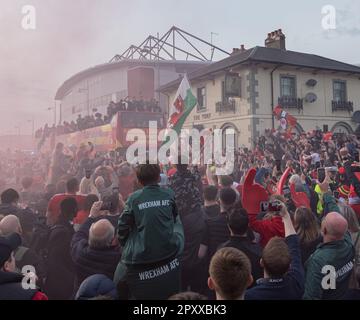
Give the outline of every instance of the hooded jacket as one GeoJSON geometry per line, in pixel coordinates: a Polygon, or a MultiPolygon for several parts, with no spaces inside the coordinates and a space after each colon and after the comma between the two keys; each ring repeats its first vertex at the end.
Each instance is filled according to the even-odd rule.
{"type": "Polygon", "coordinates": [[[113,281],[104,275],[102,274],[94,274],[86,279],[81,285],[76,295],[75,300],[87,300],[95,298],[99,296],[105,296],[110,298],[114,300],[118,298],[116,287],[113,281]]]}
{"type": "Polygon", "coordinates": [[[48,300],[48,298],[41,292],[37,289],[23,289],[22,285],[22,281],[24,277],[22,274],[9,272],[0,271],[0,300],[48,300]]]}

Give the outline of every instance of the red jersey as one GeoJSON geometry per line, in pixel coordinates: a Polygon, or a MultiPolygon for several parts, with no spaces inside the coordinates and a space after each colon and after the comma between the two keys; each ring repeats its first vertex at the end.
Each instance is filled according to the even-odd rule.
{"type": "Polygon", "coordinates": [[[78,205],[78,212],[82,210],[83,209],[86,196],[82,195],[60,194],[58,194],[53,196],[49,202],[46,215],[47,219],[47,225],[51,225],[55,224],[60,214],[60,204],[63,200],[71,197],[75,199],[78,205]]]}
{"type": "Polygon", "coordinates": [[[73,221],[74,224],[78,224],[80,225],[84,223],[87,219],[89,215],[89,212],[87,212],[83,210],[79,211],[73,221]]]}

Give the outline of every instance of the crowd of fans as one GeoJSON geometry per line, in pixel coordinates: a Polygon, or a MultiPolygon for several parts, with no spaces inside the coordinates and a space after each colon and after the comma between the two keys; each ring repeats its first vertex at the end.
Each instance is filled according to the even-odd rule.
{"type": "Polygon", "coordinates": [[[61,135],[81,131],[92,128],[104,125],[109,124],[114,115],[121,111],[150,112],[161,113],[161,109],[159,103],[156,99],[152,99],[148,101],[142,99],[138,100],[135,98],[128,98],[122,99],[116,103],[112,101],[109,104],[107,108],[107,114],[103,116],[101,113],[97,112],[94,114],[83,117],[79,113],[77,120],[69,122],[65,121],[61,124],[55,125],[55,124],[51,127],[47,124],[42,128],[38,129],[35,133],[35,137],[38,139],[44,138],[48,138],[55,132],[56,135],[61,135]]]}
{"type": "Polygon", "coordinates": [[[173,300],[194,299],[243,300],[358,299],[360,274],[360,175],[359,152],[360,142],[356,136],[334,135],[316,130],[289,139],[277,131],[270,131],[255,141],[253,149],[242,147],[237,150],[234,173],[227,176],[216,176],[216,165],[197,166],[182,164],[155,165],[151,164],[130,165],[115,151],[104,154],[95,153],[92,143],[69,150],[59,142],[52,155],[33,155],[4,153],[1,158],[0,253],[0,299],[74,299],[78,300],[119,299],[169,299],[173,300]],[[22,286],[22,273],[28,265],[36,269],[36,287],[25,290],[22,286]]]}

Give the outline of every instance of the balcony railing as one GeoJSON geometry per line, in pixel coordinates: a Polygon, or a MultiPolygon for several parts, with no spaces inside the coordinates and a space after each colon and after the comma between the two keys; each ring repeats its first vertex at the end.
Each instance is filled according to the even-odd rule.
{"type": "Polygon", "coordinates": [[[297,111],[303,110],[303,99],[299,98],[291,97],[283,96],[285,97],[279,97],[278,102],[279,104],[282,108],[287,109],[294,108],[299,110],[297,111]]]}
{"type": "Polygon", "coordinates": [[[227,101],[221,101],[216,103],[216,112],[219,113],[224,113],[231,112],[235,113],[236,111],[236,104],[235,100],[229,100],[227,101]]]}
{"type": "Polygon", "coordinates": [[[332,110],[333,112],[338,111],[345,111],[352,112],[354,111],[353,102],[349,101],[334,101],[333,99],[332,104],[332,110]]]}

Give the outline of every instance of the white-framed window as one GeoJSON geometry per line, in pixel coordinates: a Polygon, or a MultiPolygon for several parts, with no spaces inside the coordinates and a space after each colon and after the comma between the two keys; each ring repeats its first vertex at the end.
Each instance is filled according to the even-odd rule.
{"type": "Polygon", "coordinates": [[[197,97],[198,105],[197,107],[198,111],[206,110],[206,87],[201,87],[197,89],[197,97]]]}
{"type": "Polygon", "coordinates": [[[296,88],[296,77],[294,76],[281,76],[280,79],[280,91],[281,97],[295,98],[297,97],[296,88]]]}
{"type": "Polygon", "coordinates": [[[347,100],[347,90],[346,81],[340,80],[334,80],[333,83],[333,91],[334,101],[339,102],[346,102],[347,100]]]}

